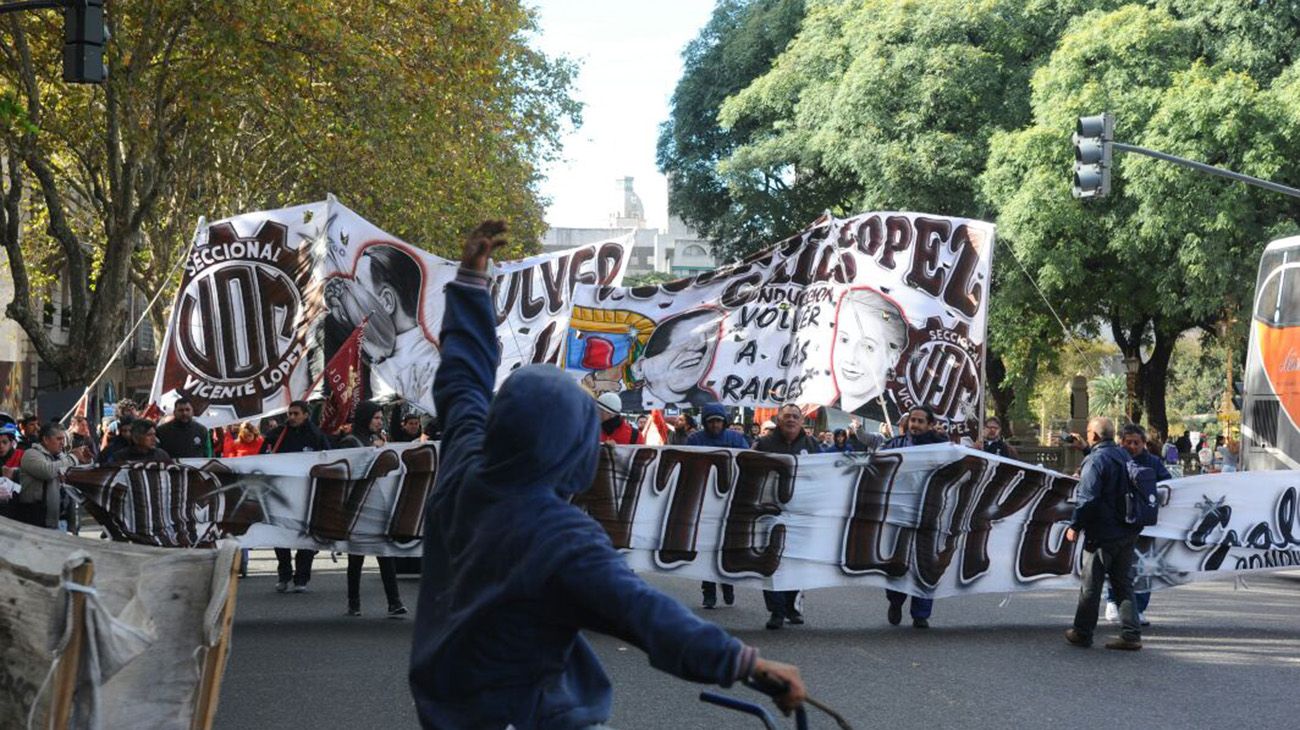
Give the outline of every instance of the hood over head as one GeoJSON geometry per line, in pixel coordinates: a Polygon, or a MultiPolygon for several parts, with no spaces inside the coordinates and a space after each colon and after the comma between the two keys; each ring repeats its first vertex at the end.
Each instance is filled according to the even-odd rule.
{"type": "Polygon", "coordinates": [[[703,406],[701,421],[705,423],[714,418],[720,418],[725,422],[727,418],[726,408],[719,403],[710,403],[703,406]]]}
{"type": "Polygon", "coordinates": [[[530,365],[519,369],[507,378],[495,396],[488,411],[485,427],[484,457],[481,478],[498,499],[510,496],[510,492],[552,489],[564,499],[586,490],[594,479],[599,454],[598,411],[595,401],[566,374],[552,365],[530,365]]]}

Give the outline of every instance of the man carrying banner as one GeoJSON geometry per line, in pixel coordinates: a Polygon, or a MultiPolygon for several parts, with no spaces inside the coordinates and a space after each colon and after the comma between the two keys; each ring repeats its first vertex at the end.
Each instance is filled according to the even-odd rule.
{"type": "Polygon", "coordinates": [[[174,402],[172,420],[157,427],[158,446],[174,459],[185,458],[211,457],[213,453],[211,437],[207,429],[193,419],[194,411],[191,401],[184,396],[174,402]]]}
{"type": "MultiPolygon", "coordinates": [[[[918,406],[910,409],[904,422],[905,432],[885,441],[882,448],[892,449],[935,444],[943,444],[949,442],[936,428],[936,416],[933,410],[927,406],[918,406]]],[[[920,596],[911,596],[910,612],[914,629],[929,629],[929,619],[932,614],[934,599],[920,596]]],[[[886,596],[889,603],[887,618],[891,625],[900,625],[902,618],[902,607],[909,594],[886,588],[886,596]]]]}
{"type": "MultiPolygon", "coordinates": [[[[788,403],[780,407],[777,416],[777,428],[771,433],[759,439],[754,448],[758,451],[794,455],[818,454],[822,451],[819,443],[805,432],[803,427],[804,419],[803,411],[798,404],[788,403]]],[[[764,601],[771,615],[765,626],[769,630],[779,630],[787,621],[793,625],[802,625],[804,621],[801,612],[797,610],[798,591],[770,591],[764,590],[764,601]]]]}
{"type": "Polygon", "coordinates": [[[801,703],[805,694],[797,668],[760,659],[755,651],[648,585],[631,570],[600,525],[568,501],[593,482],[600,451],[596,402],[562,371],[551,366],[525,365],[507,378],[494,399],[492,391],[500,356],[487,267],[491,250],[503,244],[504,223],[483,224],[468,239],[456,281],[448,285],[441,341],[443,358],[436,377],[436,408],[444,424],[439,480],[427,507],[421,587],[409,676],[421,723],[425,728],[494,727],[586,728],[608,722],[612,699],[610,682],[580,631],[587,628],[616,636],[645,650],[654,667],[691,681],[723,684],[758,675],[789,687],[776,701],[788,713],[801,703]],[[539,429],[535,418],[539,402],[546,404],[547,424],[539,429]]]}
{"type": "Polygon", "coordinates": [[[1135,547],[1140,528],[1126,524],[1124,518],[1124,497],[1129,478],[1127,471],[1128,454],[1114,442],[1115,428],[1111,419],[1096,416],[1089,422],[1087,437],[1091,450],[1083,462],[1078,486],[1075,494],[1076,506],[1072,522],[1066,533],[1066,541],[1074,542],[1083,534],[1084,546],[1080,592],[1073,627],[1066,632],[1067,643],[1084,648],[1091,646],[1096,625],[1103,581],[1109,579],[1117,601],[1122,625],[1121,638],[1106,644],[1107,649],[1140,650],[1142,646],[1133,590],[1133,570],[1136,558],[1135,547]]]}
{"type": "MultiPolygon", "coordinates": [[[[1149,452],[1146,433],[1140,425],[1128,424],[1121,429],[1120,438],[1121,446],[1138,465],[1152,469],[1157,479],[1162,482],[1173,478],[1160,457],[1149,452]]],[[[1134,597],[1135,609],[1140,627],[1148,625],[1145,613],[1149,605],[1151,595],[1150,591],[1137,592],[1135,589],[1134,597]]],[[[1113,586],[1109,586],[1107,592],[1107,603],[1105,611],[1106,620],[1113,623],[1119,620],[1119,606],[1113,586]]]]}
{"type": "MultiPolygon", "coordinates": [[[[720,403],[709,403],[702,408],[703,429],[690,434],[685,445],[717,448],[748,449],[749,445],[743,435],[728,429],[726,423],[726,410],[720,403]]],[[[702,604],[705,609],[714,609],[717,602],[717,583],[710,581],[704,581],[701,586],[703,595],[702,604]]],[[[723,583],[722,588],[723,602],[729,606],[734,604],[734,585],[723,583]]]]}
{"type": "MultiPolygon", "coordinates": [[[[299,400],[291,403],[286,413],[286,423],[270,431],[265,438],[262,453],[291,453],[321,451],[328,449],[330,445],[327,438],[310,419],[308,403],[299,400]]],[[[294,555],[289,549],[276,547],[274,550],[278,565],[278,580],[275,591],[282,593],[289,592],[292,582],[292,593],[306,592],[311,575],[311,567],[317,551],[308,549],[298,549],[294,555]]]]}

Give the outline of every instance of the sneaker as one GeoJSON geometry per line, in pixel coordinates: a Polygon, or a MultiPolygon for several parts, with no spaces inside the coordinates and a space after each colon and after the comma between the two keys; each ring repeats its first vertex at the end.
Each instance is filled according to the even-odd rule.
{"type": "Polygon", "coordinates": [[[353,607],[349,607],[346,612],[346,616],[351,617],[358,617],[362,616],[361,608],[353,607]]]}
{"type": "Polygon", "coordinates": [[[890,625],[900,625],[902,618],[902,608],[901,604],[890,604],[887,614],[887,618],[890,625]]]}
{"type": "Polygon", "coordinates": [[[1092,646],[1092,642],[1091,638],[1086,638],[1075,629],[1071,628],[1065,632],[1065,637],[1068,643],[1074,646],[1082,648],[1088,648],[1092,646]]]}
{"type": "Polygon", "coordinates": [[[707,610],[715,609],[716,603],[716,596],[706,596],[703,600],[702,607],[707,610]]]}
{"type": "Polygon", "coordinates": [[[1143,613],[1138,614],[1139,625],[1142,627],[1146,627],[1150,626],[1150,623],[1145,615],[1144,611],[1143,613]]]}
{"type": "Polygon", "coordinates": [[[391,618],[395,618],[406,615],[410,612],[408,610],[403,604],[397,604],[388,608],[388,616],[391,618]]]}
{"type": "Polygon", "coordinates": [[[796,611],[786,618],[786,622],[792,625],[804,625],[805,622],[802,614],[796,611]]]}
{"type": "Polygon", "coordinates": [[[784,624],[784,617],[773,612],[765,625],[766,629],[771,630],[780,630],[784,624]]]}
{"type": "Polygon", "coordinates": [[[1113,650],[1132,651],[1136,651],[1141,649],[1142,645],[1141,641],[1132,641],[1124,639],[1119,639],[1106,643],[1105,648],[1113,650]]]}
{"type": "Polygon", "coordinates": [[[1117,623],[1120,619],[1118,604],[1111,602],[1107,602],[1105,612],[1105,621],[1112,623],[1117,623]]]}
{"type": "Polygon", "coordinates": [[[913,618],[912,624],[915,629],[927,629],[930,627],[928,619],[924,618],[913,618]]]}
{"type": "Polygon", "coordinates": [[[724,584],[722,586],[722,596],[724,604],[731,607],[735,602],[734,588],[732,585],[724,584]]]}
{"type": "Polygon", "coordinates": [[[279,593],[284,593],[288,591],[289,585],[289,581],[279,581],[276,585],[275,590],[279,593]]]}
{"type": "Polygon", "coordinates": [[[294,584],[291,589],[291,593],[304,593],[308,590],[306,584],[294,584]]]}

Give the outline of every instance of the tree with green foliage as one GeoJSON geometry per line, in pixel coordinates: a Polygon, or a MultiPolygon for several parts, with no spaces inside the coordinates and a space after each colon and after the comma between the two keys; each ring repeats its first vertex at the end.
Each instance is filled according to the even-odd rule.
{"type": "Polygon", "coordinates": [[[804,12],[804,0],[719,0],[708,24],[683,52],[684,70],[673,94],[670,118],[661,126],[657,155],[658,168],[670,178],[669,206],[673,212],[711,241],[720,259],[737,258],[757,246],[801,229],[825,209],[828,193],[825,175],[791,176],[781,169],[757,171],[748,185],[733,185],[719,173],[718,162],[770,126],[773,120],[756,118],[725,127],[718,122],[718,113],[724,101],[764,74],[797,32],[804,12]]]}
{"type": "Polygon", "coordinates": [[[62,21],[51,13],[14,13],[0,19],[0,199],[0,233],[17,293],[5,312],[25,330],[42,360],[68,385],[84,382],[107,360],[118,338],[131,285],[151,294],[172,284],[165,277],[185,249],[199,214],[214,217],[320,199],[330,192],[397,237],[449,254],[462,233],[490,211],[508,219],[518,241],[538,240],[544,228],[539,170],[557,153],[560,135],[579,110],[568,94],[574,68],[540,54],[527,43],[534,16],[519,2],[420,3],[413,0],[285,4],[263,0],[235,3],[171,0],[135,0],[106,6],[108,80],[100,87],[73,87],[58,81],[62,21]],[[42,326],[39,302],[56,279],[71,295],[69,344],[57,345],[42,326]]]}
{"type": "Polygon", "coordinates": [[[1294,135],[1296,111],[1285,102],[1291,70],[1274,79],[1257,79],[1216,56],[1198,35],[1201,25],[1161,9],[1129,4],[1111,12],[1093,11],[1077,18],[1059,40],[1050,60],[1036,71],[1032,80],[1033,123],[1019,130],[994,134],[982,192],[997,211],[1001,244],[1039,275],[1038,283],[1065,314],[1068,325],[1089,333],[1105,326],[1126,358],[1140,359],[1136,392],[1150,424],[1162,431],[1169,430],[1166,403],[1170,359],[1179,336],[1191,327],[1212,331],[1218,322],[1248,308],[1258,256],[1269,239],[1290,225],[1296,212],[1294,201],[1241,184],[1232,184],[1143,157],[1117,154],[1111,197],[1085,204],[1069,198],[1071,156],[1065,140],[1079,115],[1109,110],[1117,116],[1117,138],[1266,178],[1290,176],[1300,155],[1300,139],[1294,135]]]}

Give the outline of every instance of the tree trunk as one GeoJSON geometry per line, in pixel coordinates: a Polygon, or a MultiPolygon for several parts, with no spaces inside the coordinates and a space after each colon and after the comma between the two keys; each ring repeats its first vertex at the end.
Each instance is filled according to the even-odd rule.
{"type": "MultiPolygon", "coordinates": [[[[986,391],[993,403],[993,414],[1001,422],[1005,437],[1010,437],[1014,435],[1013,425],[1009,417],[1015,401],[1016,394],[1012,383],[1006,377],[1006,368],[999,354],[989,349],[986,353],[986,391]]],[[[987,417],[987,413],[981,413],[981,418],[987,417]]]]}
{"type": "Polygon", "coordinates": [[[1168,420],[1166,404],[1169,365],[1180,333],[1171,333],[1157,325],[1155,329],[1155,341],[1153,350],[1147,362],[1141,364],[1139,371],[1139,380],[1142,402],[1148,416],[1148,424],[1151,429],[1158,432],[1163,439],[1168,435],[1168,420]]]}

